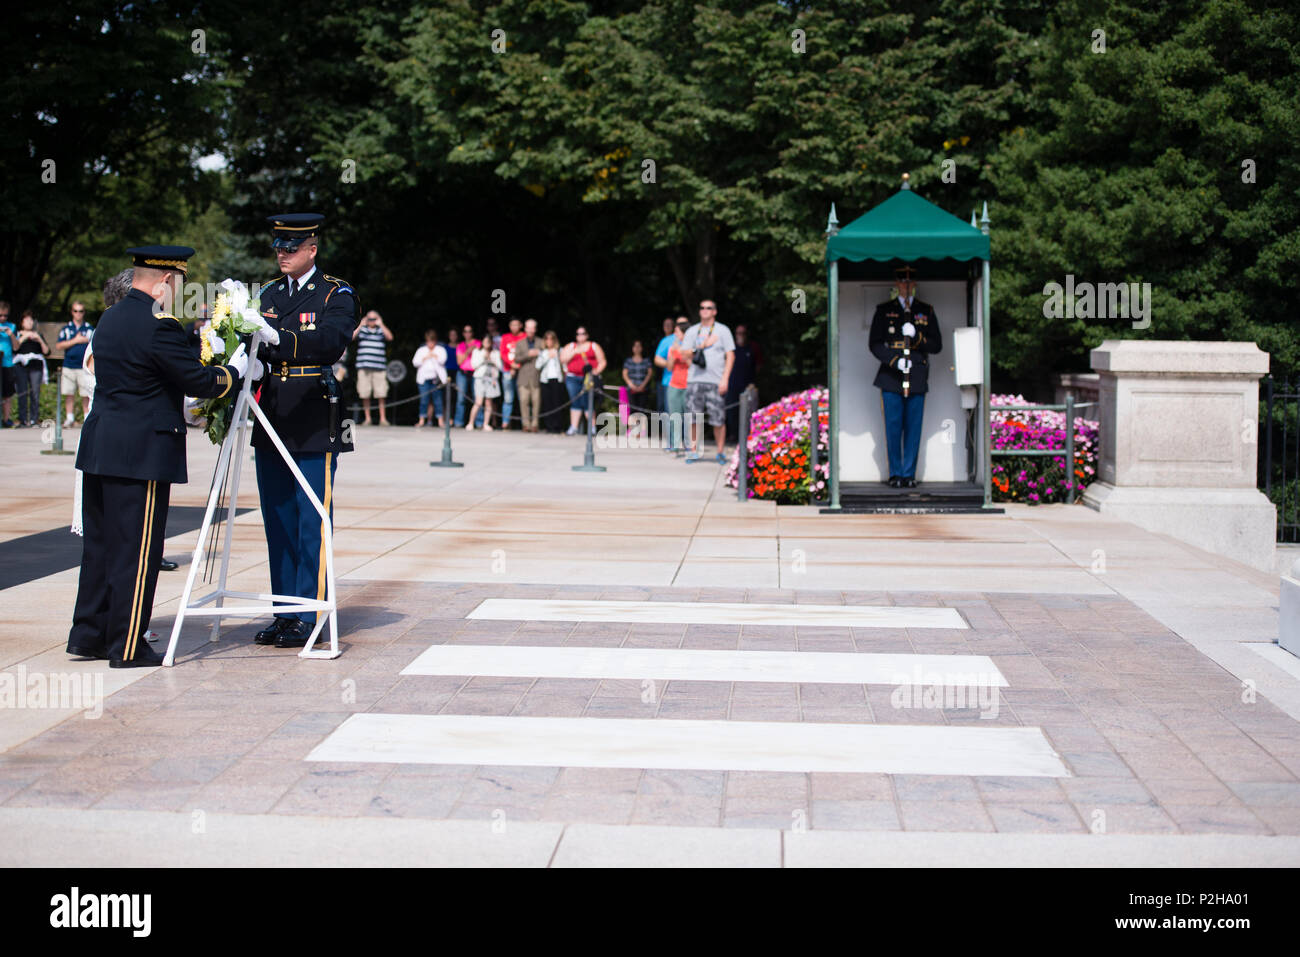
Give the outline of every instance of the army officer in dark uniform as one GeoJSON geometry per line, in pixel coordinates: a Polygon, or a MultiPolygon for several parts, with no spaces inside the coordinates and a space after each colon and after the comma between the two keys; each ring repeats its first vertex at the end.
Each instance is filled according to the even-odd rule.
{"type": "Polygon", "coordinates": [[[180,298],[181,285],[193,248],[179,246],[154,246],[129,249],[134,258],[131,291],[104,313],[95,332],[94,353],[97,382],[92,411],[85,421],[75,464],[83,473],[83,552],[74,618],[67,646],[68,654],[108,660],[111,668],[156,666],[164,660],[145,643],[162,551],[171,483],[187,483],[186,428],[182,412],[184,395],[210,399],[232,393],[246,370],[247,360],[241,345],[228,365],[204,367],[189,347],[184,328],[169,311],[180,298]]]}
{"type": "Polygon", "coordinates": [[[873,383],[881,389],[890,487],[916,487],[915,473],[922,429],[925,394],[928,389],[928,357],[942,350],[941,330],[932,306],[913,297],[916,287],[912,266],[904,266],[896,271],[895,296],[876,307],[869,333],[869,349],[882,364],[873,383]]]}
{"type": "MultiPolygon", "coordinates": [[[[259,335],[269,340],[259,356],[269,363],[258,402],[290,455],[332,517],[332,490],[338,455],[352,450],[350,423],[342,423],[340,388],[331,368],[348,347],[359,319],[356,292],[344,281],[324,273],[317,263],[322,215],[307,213],[290,213],[269,217],[273,235],[272,244],[282,276],[262,288],[259,307],[269,329],[259,335]]],[[[321,518],[259,423],[253,437],[257,478],[269,556],[272,593],[314,600],[325,599],[326,575],[321,518]]],[[[288,648],[305,646],[319,613],[285,610],[255,636],[256,643],[288,648]]]]}

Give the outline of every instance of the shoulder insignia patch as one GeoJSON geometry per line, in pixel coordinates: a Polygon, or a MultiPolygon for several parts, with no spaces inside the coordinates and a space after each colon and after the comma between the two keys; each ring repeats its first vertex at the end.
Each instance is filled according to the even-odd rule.
{"type": "Polygon", "coordinates": [[[160,312],[155,315],[159,319],[171,319],[179,323],[181,321],[175,316],[165,312],[160,312]]]}
{"type": "Polygon", "coordinates": [[[343,280],[326,274],[323,274],[325,280],[331,283],[333,287],[326,295],[325,301],[327,302],[332,294],[336,292],[343,292],[356,296],[355,290],[343,280]]]}
{"type": "Polygon", "coordinates": [[[324,278],[335,286],[335,291],[347,292],[351,294],[355,295],[354,289],[345,280],[325,274],[324,278]]]}

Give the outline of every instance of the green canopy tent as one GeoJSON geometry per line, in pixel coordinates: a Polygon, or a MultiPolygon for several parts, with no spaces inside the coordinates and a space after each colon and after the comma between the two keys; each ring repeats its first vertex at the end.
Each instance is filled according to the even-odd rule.
{"type": "MultiPolygon", "coordinates": [[[[913,192],[905,174],[902,188],[888,199],[840,229],[832,206],[827,232],[829,413],[829,510],[841,510],[841,479],[847,470],[861,479],[875,478],[872,448],[883,448],[883,443],[872,444],[882,428],[869,402],[869,386],[878,365],[865,349],[873,293],[879,302],[896,266],[912,263],[918,271],[918,298],[932,303],[945,326],[952,325],[952,338],[945,334],[944,351],[953,363],[934,362],[931,372],[931,395],[938,391],[940,411],[965,408],[968,421],[976,408],[980,416],[968,441],[968,464],[958,482],[934,483],[922,476],[922,485],[971,490],[964,497],[978,505],[977,487],[982,480],[982,508],[991,508],[989,412],[989,219],[985,203],[981,228],[976,228],[974,212],[968,224],[913,192]],[[848,313],[859,321],[842,328],[840,315],[845,294],[851,295],[848,313]],[[842,349],[851,361],[850,377],[842,384],[840,374],[842,349]],[[843,433],[846,392],[851,403],[849,431],[843,433]]],[[[955,419],[942,419],[945,442],[955,443],[955,419]]],[[[931,472],[942,472],[946,464],[923,449],[922,460],[933,459],[931,472]]],[[[927,420],[931,418],[931,400],[927,400],[927,420]]]]}

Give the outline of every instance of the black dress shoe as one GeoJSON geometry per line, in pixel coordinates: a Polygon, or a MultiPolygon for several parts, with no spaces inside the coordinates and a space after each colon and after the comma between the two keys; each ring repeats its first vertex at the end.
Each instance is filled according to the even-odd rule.
{"type": "Polygon", "coordinates": [[[163,571],[172,571],[177,570],[179,566],[177,562],[171,561],[164,558],[160,560],[159,568],[163,571]]]}
{"type": "Polygon", "coordinates": [[[132,659],[109,659],[109,668],[121,668],[154,667],[162,665],[164,658],[146,645],[141,645],[137,654],[132,659]]]}
{"type": "Polygon", "coordinates": [[[314,627],[301,619],[291,619],[289,625],[282,630],[275,643],[276,648],[296,648],[305,646],[314,627]]]}
{"type": "Polygon", "coordinates": [[[895,488],[900,487],[901,483],[901,479],[896,476],[890,476],[887,483],[890,487],[895,488]]]}
{"type": "Polygon", "coordinates": [[[108,655],[103,649],[94,649],[89,647],[69,645],[66,650],[68,654],[80,657],[102,660],[108,660],[108,655]]]}
{"type": "Polygon", "coordinates": [[[910,477],[901,480],[902,486],[908,488],[915,488],[917,485],[915,478],[910,477]]]}
{"type": "Polygon", "coordinates": [[[270,645],[275,644],[280,635],[295,619],[276,617],[271,625],[257,633],[254,640],[258,645],[270,645]]]}

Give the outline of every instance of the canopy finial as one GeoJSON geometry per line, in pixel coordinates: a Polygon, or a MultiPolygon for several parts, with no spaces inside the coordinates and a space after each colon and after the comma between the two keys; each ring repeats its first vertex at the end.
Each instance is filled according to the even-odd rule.
{"type": "Polygon", "coordinates": [[[906,172],[902,174],[902,184],[901,189],[906,190],[910,190],[911,188],[909,180],[910,180],[910,174],[906,172]]]}
{"type": "Polygon", "coordinates": [[[832,203],[827,223],[826,232],[826,236],[832,236],[838,233],[839,229],[839,223],[837,216],[834,201],[832,203]]]}
{"type": "Polygon", "coordinates": [[[983,233],[987,235],[990,230],[990,221],[988,213],[988,202],[984,200],[981,221],[981,228],[983,233]]]}

